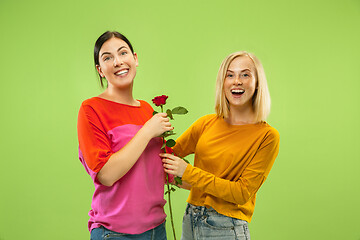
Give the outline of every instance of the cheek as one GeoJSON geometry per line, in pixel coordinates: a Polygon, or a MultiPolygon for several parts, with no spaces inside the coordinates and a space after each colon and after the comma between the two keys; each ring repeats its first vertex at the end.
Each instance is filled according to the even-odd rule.
{"type": "Polygon", "coordinates": [[[256,80],[252,78],[250,79],[246,82],[248,88],[253,89],[257,88],[256,87],[256,80]]]}
{"type": "Polygon", "coordinates": [[[225,81],[223,87],[223,92],[226,98],[229,96],[229,92],[230,92],[231,85],[226,83],[225,81]]]}
{"type": "Polygon", "coordinates": [[[223,85],[223,89],[226,90],[224,89],[229,89],[231,86],[231,82],[229,80],[225,79],[223,85]]]}
{"type": "Polygon", "coordinates": [[[255,83],[252,83],[249,87],[249,89],[252,97],[254,95],[256,90],[256,86],[255,83]]]}

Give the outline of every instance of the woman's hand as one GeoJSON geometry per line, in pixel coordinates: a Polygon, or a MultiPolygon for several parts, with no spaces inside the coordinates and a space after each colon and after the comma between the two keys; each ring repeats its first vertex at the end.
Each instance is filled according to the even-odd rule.
{"type": "Polygon", "coordinates": [[[180,177],[182,177],[188,164],[182,159],[178,157],[171,154],[166,153],[162,153],[158,155],[164,159],[162,159],[164,170],[166,173],[174,175],[180,177]]]}
{"type": "Polygon", "coordinates": [[[171,125],[169,118],[168,118],[166,113],[158,113],[156,114],[144,124],[143,129],[149,136],[151,138],[157,137],[164,133],[164,132],[173,130],[174,129],[171,125]]]}

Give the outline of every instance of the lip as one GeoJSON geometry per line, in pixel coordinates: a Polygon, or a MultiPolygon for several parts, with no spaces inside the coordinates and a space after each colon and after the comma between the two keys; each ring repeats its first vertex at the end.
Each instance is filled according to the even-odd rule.
{"type": "Polygon", "coordinates": [[[129,68],[123,68],[121,69],[117,70],[119,71],[114,72],[114,75],[120,77],[126,76],[129,72],[129,68]]]}
{"type": "Polygon", "coordinates": [[[231,90],[230,88],[230,93],[233,98],[241,98],[244,93],[245,93],[245,89],[241,88],[232,88],[231,90]],[[233,91],[235,91],[239,92],[239,94],[233,93],[233,91]]]}

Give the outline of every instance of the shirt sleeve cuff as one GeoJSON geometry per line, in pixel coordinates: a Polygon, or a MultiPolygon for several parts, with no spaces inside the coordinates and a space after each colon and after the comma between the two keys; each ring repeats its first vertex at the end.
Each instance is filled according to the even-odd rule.
{"type": "Polygon", "coordinates": [[[190,164],[188,164],[186,168],[184,174],[183,172],[182,180],[186,181],[186,182],[190,183],[191,177],[191,172],[193,168],[194,167],[190,164]]]}

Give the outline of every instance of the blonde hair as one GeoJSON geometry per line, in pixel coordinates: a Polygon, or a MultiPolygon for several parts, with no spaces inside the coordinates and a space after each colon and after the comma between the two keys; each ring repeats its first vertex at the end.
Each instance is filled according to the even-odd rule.
{"type": "Polygon", "coordinates": [[[257,88],[253,96],[252,101],[252,105],[255,115],[255,121],[258,122],[265,121],[270,112],[270,108],[271,102],[266,78],[263,67],[260,61],[254,54],[244,51],[240,51],[231,54],[226,57],[223,61],[220,67],[217,78],[216,87],[215,107],[215,111],[218,117],[223,118],[228,118],[229,116],[230,108],[228,100],[226,98],[224,91],[224,82],[227,71],[230,64],[235,58],[243,56],[247,56],[251,59],[253,63],[255,68],[256,86],[257,88]]]}

